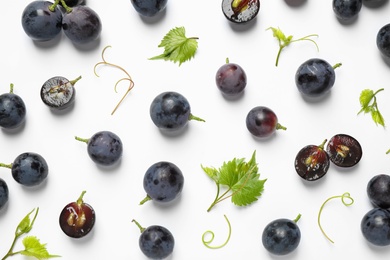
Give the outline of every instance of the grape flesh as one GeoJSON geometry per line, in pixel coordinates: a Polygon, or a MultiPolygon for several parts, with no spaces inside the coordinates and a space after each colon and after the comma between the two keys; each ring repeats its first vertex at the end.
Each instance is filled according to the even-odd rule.
{"type": "Polygon", "coordinates": [[[387,209],[377,208],[373,208],[365,214],[361,221],[361,231],[365,239],[372,244],[378,246],[386,246],[390,245],[390,213],[387,209]]]}
{"type": "Polygon", "coordinates": [[[26,113],[26,107],[23,99],[19,96],[13,93],[7,93],[0,95],[0,127],[7,129],[11,129],[19,126],[25,121],[26,113]]]}
{"type": "Polygon", "coordinates": [[[0,178],[0,210],[6,205],[9,199],[9,191],[8,187],[6,183],[3,179],[0,178]]]}
{"type": "Polygon", "coordinates": [[[221,8],[224,15],[231,22],[239,24],[246,23],[254,19],[257,15],[260,9],[260,0],[241,0],[237,1],[233,0],[223,0],[221,8]]]}
{"type": "Polygon", "coordinates": [[[356,17],[362,8],[363,2],[362,0],[333,0],[332,4],[333,10],[337,18],[341,20],[349,20],[356,17]]]}
{"type": "Polygon", "coordinates": [[[237,64],[233,63],[228,63],[221,66],[218,70],[216,74],[216,84],[219,90],[225,95],[230,96],[239,94],[243,92],[247,84],[247,77],[245,72],[242,67],[237,64]]]}
{"type": "Polygon", "coordinates": [[[157,225],[153,225],[146,228],[141,234],[139,238],[139,246],[144,255],[151,259],[163,259],[167,257],[172,254],[174,248],[175,242],[174,238],[171,232],[167,228],[157,225]]]}
{"type": "Polygon", "coordinates": [[[87,6],[81,5],[73,7],[71,12],[64,15],[62,23],[62,27],[65,34],[73,43],[78,44],[86,44],[91,42],[95,40],[99,37],[102,30],[102,24],[99,15],[92,9],[87,6]]]}
{"type": "Polygon", "coordinates": [[[100,165],[107,166],[112,165],[119,161],[122,156],[123,152],[123,144],[119,136],[112,132],[108,131],[101,131],[96,133],[88,140],[87,151],[91,159],[96,163],[100,165]]]}
{"type": "Polygon", "coordinates": [[[62,13],[60,9],[55,6],[54,11],[49,10],[49,7],[53,5],[53,3],[48,1],[42,1],[38,0],[32,2],[26,6],[22,14],[22,26],[25,32],[32,40],[39,41],[48,41],[54,39],[61,32],[62,28],[62,13]]]}
{"type": "Polygon", "coordinates": [[[318,97],[323,95],[329,91],[333,86],[335,82],[335,74],[334,69],[327,61],[317,58],[313,58],[306,61],[299,66],[296,72],[295,77],[295,82],[298,89],[304,96],[314,97],[318,97]]]}
{"type": "Polygon", "coordinates": [[[182,95],[176,92],[172,92],[164,92],[155,97],[151,104],[150,109],[150,115],[153,122],[158,128],[166,130],[174,130],[182,128],[187,124],[190,119],[191,112],[191,108],[189,103],[187,99],[182,95]]]}
{"type": "Polygon", "coordinates": [[[52,109],[61,110],[68,108],[72,104],[73,104],[75,99],[76,91],[73,85],[66,77],[57,76],[49,79],[44,83],[41,89],[40,95],[43,102],[52,109]]]}
{"type": "Polygon", "coordinates": [[[390,23],[385,25],[378,31],[376,41],[377,46],[382,55],[388,58],[390,58],[390,23]]]}
{"type": "Polygon", "coordinates": [[[290,253],[295,250],[298,246],[300,242],[301,237],[301,233],[299,228],[297,224],[293,221],[288,219],[278,219],[269,223],[264,229],[262,235],[262,243],[266,250],[273,254],[278,255],[285,255],[290,253]]]}
{"type": "Polygon", "coordinates": [[[136,11],[143,16],[150,17],[152,17],[156,15],[163,10],[164,10],[167,4],[168,0],[131,0],[131,2],[136,11]]]}
{"type": "Polygon", "coordinates": [[[272,110],[267,107],[262,106],[258,106],[251,109],[247,115],[246,120],[246,125],[249,132],[254,136],[262,138],[267,137],[271,135],[276,131],[278,124],[278,119],[276,115],[272,110]]]}
{"type": "Polygon", "coordinates": [[[378,174],[371,178],[367,185],[367,194],[369,199],[372,204],[376,207],[387,209],[390,208],[390,175],[384,174],[378,174]]]}
{"type": "Polygon", "coordinates": [[[327,146],[327,152],[329,155],[331,162],[340,167],[351,167],[357,164],[361,160],[362,156],[362,148],[360,144],[356,139],[349,135],[343,134],[337,134],[330,139],[327,146]]]}
{"type": "Polygon", "coordinates": [[[180,195],[182,191],[184,184],[184,177],[180,169],[174,164],[170,162],[162,161],[156,163],[149,167],[144,176],[143,185],[144,189],[149,197],[154,201],[164,203],[172,201],[180,195]]]}
{"type": "Polygon", "coordinates": [[[41,183],[47,178],[49,171],[48,165],[45,159],[40,155],[36,153],[31,152],[27,152],[21,154],[16,158],[12,164],[12,175],[15,181],[25,186],[35,186],[41,183]]]}

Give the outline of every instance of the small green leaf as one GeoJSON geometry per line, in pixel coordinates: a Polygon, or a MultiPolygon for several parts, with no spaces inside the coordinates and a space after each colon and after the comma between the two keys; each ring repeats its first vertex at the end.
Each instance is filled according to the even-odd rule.
{"type": "Polygon", "coordinates": [[[32,229],[35,218],[36,218],[39,211],[39,208],[35,209],[34,209],[27,214],[18,225],[16,231],[17,235],[24,234],[28,233],[32,229]],[[31,223],[30,216],[34,211],[36,211],[35,215],[32,222],[31,223]]]}
{"type": "Polygon", "coordinates": [[[201,167],[208,176],[214,180],[217,180],[218,176],[218,170],[214,168],[210,167],[205,167],[201,165],[201,167]]]}
{"type": "Polygon", "coordinates": [[[372,111],[371,114],[372,118],[375,123],[380,125],[385,126],[384,118],[383,117],[379,111],[372,111]]]}
{"type": "Polygon", "coordinates": [[[20,251],[21,254],[27,256],[31,256],[36,258],[40,260],[52,258],[57,257],[61,257],[57,255],[50,255],[47,250],[46,248],[46,244],[41,244],[38,238],[34,236],[28,236],[24,238],[22,242],[25,248],[24,250],[20,251]]]}
{"type": "Polygon", "coordinates": [[[366,89],[361,92],[359,100],[362,107],[365,110],[369,105],[374,96],[374,92],[373,91],[369,89],[366,89]]]}
{"type": "Polygon", "coordinates": [[[385,125],[385,121],[382,115],[379,110],[376,96],[379,92],[385,90],[382,88],[375,92],[369,89],[364,89],[361,93],[359,99],[359,100],[361,107],[360,112],[359,110],[358,115],[363,112],[366,113],[370,113],[373,120],[375,124],[380,125],[384,127],[385,125]]]}

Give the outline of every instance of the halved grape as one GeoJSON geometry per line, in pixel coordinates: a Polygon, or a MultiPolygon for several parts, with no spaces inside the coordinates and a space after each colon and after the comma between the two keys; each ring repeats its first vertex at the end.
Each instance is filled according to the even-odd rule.
{"type": "Polygon", "coordinates": [[[222,3],[222,9],[223,13],[228,20],[234,23],[246,23],[254,19],[257,15],[260,9],[260,0],[223,0],[222,3]]]}
{"type": "Polygon", "coordinates": [[[331,162],[340,167],[351,167],[357,164],[361,160],[362,156],[362,148],[360,144],[356,139],[349,135],[345,134],[337,134],[330,139],[327,146],[327,151],[329,155],[331,162]]]}

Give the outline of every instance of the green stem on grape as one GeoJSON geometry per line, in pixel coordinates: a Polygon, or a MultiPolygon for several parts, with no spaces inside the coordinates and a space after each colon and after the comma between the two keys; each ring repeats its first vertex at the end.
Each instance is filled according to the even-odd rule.
{"type": "Polygon", "coordinates": [[[227,65],[230,61],[228,57],[227,57],[225,61],[227,65]]]}
{"type": "Polygon", "coordinates": [[[64,0],[60,0],[61,4],[66,11],[67,13],[71,13],[73,9],[71,7],[67,6],[67,5],[64,0]]]}
{"type": "Polygon", "coordinates": [[[199,117],[195,116],[191,114],[189,116],[189,120],[194,120],[198,121],[205,122],[205,120],[199,117]]]}
{"type": "Polygon", "coordinates": [[[0,163],[0,167],[2,167],[11,169],[12,167],[12,163],[10,164],[0,163]]]}
{"type": "Polygon", "coordinates": [[[83,77],[80,76],[75,79],[70,81],[71,85],[75,85],[77,81],[78,81],[83,77]]]}
{"type": "Polygon", "coordinates": [[[152,200],[152,198],[148,195],[138,204],[142,205],[148,201],[152,200]]]}
{"type": "Polygon", "coordinates": [[[12,94],[13,94],[14,85],[12,82],[10,85],[10,89],[9,93],[12,94]]]}
{"type": "Polygon", "coordinates": [[[327,139],[326,139],[318,146],[320,149],[324,149],[325,145],[327,141],[327,139]]]}
{"type": "Polygon", "coordinates": [[[57,7],[58,3],[59,5],[60,0],[55,0],[53,4],[49,6],[49,8],[48,9],[52,12],[54,12],[56,7],[57,7]]]}
{"type": "Polygon", "coordinates": [[[89,142],[90,138],[81,138],[77,136],[75,136],[75,138],[78,142],[79,141],[87,143],[89,142]]]}
{"type": "Polygon", "coordinates": [[[390,149],[388,150],[387,150],[386,154],[389,154],[390,153],[390,149]]]}
{"type": "Polygon", "coordinates": [[[79,206],[83,204],[84,203],[83,200],[83,196],[85,195],[86,191],[84,191],[86,190],[82,191],[81,195],[79,197],[76,202],[79,206]]]}
{"type": "Polygon", "coordinates": [[[224,243],[218,246],[211,246],[210,244],[214,239],[215,235],[213,231],[209,230],[205,231],[202,236],[202,241],[205,246],[211,249],[218,249],[223,247],[229,242],[231,235],[231,225],[229,220],[225,214],[224,217],[228,225],[228,236],[224,243]],[[209,238],[211,239],[207,240],[205,238],[208,234],[212,236],[209,238]]]}
{"type": "Polygon", "coordinates": [[[141,233],[145,231],[146,228],[142,227],[134,218],[132,221],[133,222],[137,225],[140,230],[141,233]]]}
{"type": "Polygon", "coordinates": [[[296,223],[297,223],[301,217],[301,214],[296,215],[298,216],[292,221],[296,223]]]}
{"type": "Polygon", "coordinates": [[[276,130],[286,130],[288,129],[284,126],[278,123],[276,125],[276,130]]]}
{"type": "Polygon", "coordinates": [[[334,69],[338,68],[342,66],[342,63],[337,63],[331,67],[334,69]]]}

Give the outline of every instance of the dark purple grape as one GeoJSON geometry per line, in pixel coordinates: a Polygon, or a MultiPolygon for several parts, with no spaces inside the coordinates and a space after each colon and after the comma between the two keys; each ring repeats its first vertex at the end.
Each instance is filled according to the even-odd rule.
{"type": "Polygon", "coordinates": [[[164,203],[172,201],[178,197],[181,193],[184,185],[184,177],[180,169],[174,164],[170,162],[162,161],[154,164],[149,167],[144,176],[143,183],[144,190],[147,194],[146,198],[139,203],[143,204],[147,201],[152,200],[160,203],[164,203]]]}
{"type": "Polygon", "coordinates": [[[159,128],[163,130],[177,130],[183,128],[190,120],[205,121],[191,114],[191,108],[189,103],[187,99],[182,95],[176,92],[168,91],[169,92],[164,92],[155,97],[151,104],[150,109],[150,116],[154,124],[159,128]]]}
{"type": "Polygon", "coordinates": [[[221,66],[218,70],[216,74],[216,84],[219,90],[224,94],[228,96],[234,96],[242,93],[247,85],[247,77],[245,72],[240,65],[234,63],[230,63],[228,59],[227,59],[225,64],[221,66]]]}
{"type": "Polygon", "coordinates": [[[265,138],[263,137],[268,137],[273,134],[277,130],[281,129],[286,131],[286,127],[285,127],[278,123],[278,119],[276,115],[270,108],[263,106],[258,106],[251,109],[247,115],[246,120],[246,124],[247,128],[252,135],[256,137],[265,138]]]}
{"type": "Polygon", "coordinates": [[[78,44],[86,44],[91,42],[95,40],[99,37],[102,30],[102,24],[99,16],[94,10],[87,6],[81,5],[73,7],[71,12],[66,12],[63,18],[62,25],[63,30],[65,34],[73,43],[78,44]]]}
{"type": "Polygon", "coordinates": [[[298,246],[300,242],[301,237],[301,233],[296,221],[300,218],[300,214],[295,221],[283,218],[274,220],[267,225],[264,229],[262,235],[262,241],[263,245],[267,251],[273,254],[278,255],[286,255],[294,251],[298,246]]]}
{"type": "Polygon", "coordinates": [[[343,134],[337,134],[330,139],[327,145],[326,149],[332,163],[340,167],[351,167],[357,164],[361,160],[362,156],[362,148],[360,144],[356,139],[349,135],[343,134]]]}
{"type": "Polygon", "coordinates": [[[156,15],[160,12],[165,9],[167,4],[168,0],[131,0],[132,5],[135,9],[140,15],[148,17],[152,17],[156,15]]]}
{"type": "Polygon", "coordinates": [[[337,18],[344,21],[350,20],[356,17],[359,13],[361,9],[363,4],[363,0],[333,0],[332,4],[333,10],[337,18]]]}
{"type": "Polygon", "coordinates": [[[376,207],[387,209],[390,208],[390,175],[384,174],[378,174],[371,178],[367,185],[367,194],[369,199],[372,204],[376,207]]]}
{"type": "Polygon", "coordinates": [[[74,103],[76,92],[74,86],[77,81],[82,78],[80,76],[74,80],[70,81],[66,78],[61,76],[57,76],[49,79],[44,83],[41,89],[40,94],[42,101],[48,106],[53,109],[58,110],[62,110],[67,108],[74,103]]]}
{"type": "Polygon", "coordinates": [[[26,108],[25,104],[23,100],[20,96],[13,93],[13,83],[10,86],[10,92],[0,95],[0,127],[7,129],[12,129],[17,127],[21,125],[25,121],[26,115],[26,108]]]}
{"type": "Polygon", "coordinates": [[[123,145],[121,140],[118,135],[112,132],[108,131],[100,131],[96,133],[90,138],[86,139],[76,137],[76,140],[82,141],[87,143],[87,151],[90,158],[97,164],[104,166],[110,166],[115,164],[121,159],[123,151],[123,145]]]}
{"type": "Polygon", "coordinates": [[[234,23],[246,23],[254,19],[257,15],[260,9],[260,0],[223,0],[222,3],[222,11],[226,18],[230,21],[234,23]]]}
{"type": "Polygon", "coordinates": [[[45,159],[40,155],[36,153],[30,152],[26,152],[21,154],[10,164],[6,164],[0,163],[0,167],[5,167],[11,169],[12,175],[15,181],[22,185],[27,186],[36,186],[40,184],[47,178],[49,171],[48,165],[45,159]]]}
{"type": "Polygon", "coordinates": [[[304,96],[313,97],[317,97],[322,96],[329,91],[333,86],[335,82],[335,73],[334,69],[342,65],[339,63],[332,67],[328,62],[322,59],[313,58],[306,61],[299,66],[296,72],[295,77],[295,82],[298,89],[304,96]]]}
{"type": "Polygon", "coordinates": [[[73,7],[79,5],[84,4],[85,1],[83,0],[64,0],[64,1],[66,5],[66,6],[71,7],[73,7]]]}
{"type": "Polygon", "coordinates": [[[372,244],[378,246],[386,246],[390,245],[390,211],[386,209],[378,208],[373,208],[365,214],[361,221],[361,231],[365,239],[372,244]]]}
{"type": "Polygon", "coordinates": [[[139,247],[145,256],[151,259],[164,259],[171,255],[174,249],[175,243],[174,237],[172,233],[166,228],[162,226],[158,225],[152,225],[146,228],[142,227],[136,220],[131,220],[141,229],[141,234],[139,238],[139,247]]]}
{"type": "Polygon", "coordinates": [[[39,1],[34,1],[28,4],[23,11],[21,20],[23,28],[25,32],[32,40],[39,41],[46,41],[54,39],[61,32],[62,26],[62,12],[57,6],[53,7],[53,3],[48,1],[41,1],[37,0],[39,1]]]}
{"type": "Polygon", "coordinates": [[[389,23],[380,28],[377,34],[376,43],[379,50],[382,55],[388,58],[390,58],[390,23],[389,23]]]}
{"type": "Polygon", "coordinates": [[[308,181],[315,181],[321,178],[326,174],[328,170],[330,165],[330,161],[329,156],[325,150],[324,151],[324,146],[327,141],[326,139],[321,145],[308,145],[302,148],[297,154],[294,163],[295,169],[299,176],[308,181]]]}
{"type": "Polygon", "coordinates": [[[8,187],[6,183],[3,179],[0,178],[0,210],[6,205],[9,199],[9,191],[8,187]]]}
{"type": "Polygon", "coordinates": [[[90,204],[84,202],[83,197],[86,192],[87,191],[83,191],[77,201],[71,202],[66,205],[61,212],[59,218],[59,224],[62,231],[68,236],[74,238],[80,238],[86,236],[93,228],[96,220],[96,216],[95,212],[93,208],[90,204]]]}

